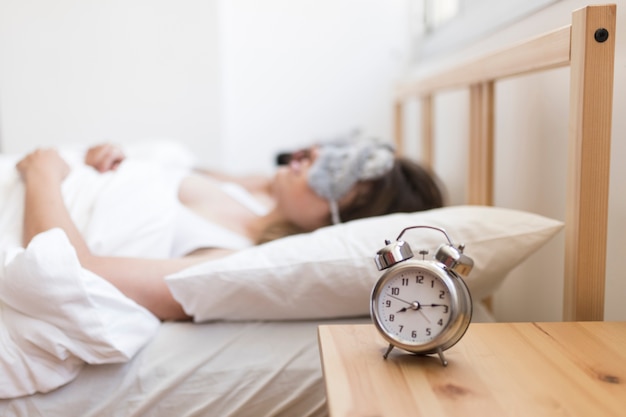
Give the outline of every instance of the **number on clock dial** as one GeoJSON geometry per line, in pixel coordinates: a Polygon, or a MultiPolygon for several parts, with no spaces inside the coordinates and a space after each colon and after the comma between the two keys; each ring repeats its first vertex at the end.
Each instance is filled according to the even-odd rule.
{"type": "Polygon", "coordinates": [[[407,271],[400,273],[387,281],[383,288],[379,301],[378,309],[383,326],[399,339],[415,343],[425,343],[435,338],[444,328],[450,319],[450,294],[443,281],[428,271],[407,271]]]}

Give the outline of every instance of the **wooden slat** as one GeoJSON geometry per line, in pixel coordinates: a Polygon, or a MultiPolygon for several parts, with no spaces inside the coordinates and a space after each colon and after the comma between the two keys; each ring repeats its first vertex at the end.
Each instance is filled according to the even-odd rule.
{"type": "MultiPolygon", "coordinates": [[[[486,82],[470,86],[470,127],[468,173],[468,188],[466,200],[468,204],[485,205],[494,205],[494,82],[486,82]]],[[[491,296],[483,300],[475,300],[475,302],[482,302],[489,311],[493,311],[493,300],[491,296]]]]}
{"type": "Polygon", "coordinates": [[[468,191],[467,200],[468,204],[485,205],[493,205],[494,163],[494,87],[493,82],[486,82],[470,86],[470,124],[468,178],[468,191]]]}
{"type": "Polygon", "coordinates": [[[568,65],[570,58],[570,25],[557,30],[464,64],[456,66],[450,70],[439,72],[435,75],[413,82],[405,83],[397,89],[397,98],[404,98],[414,96],[421,96],[442,90],[461,87],[484,82],[568,65]]]}
{"type": "Polygon", "coordinates": [[[427,95],[421,98],[421,111],[422,135],[421,139],[422,149],[422,163],[429,169],[434,169],[434,124],[435,126],[434,115],[433,98],[431,95],[427,95]]]}
{"type": "Polygon", "coordinates": [[[604,313],[609,172],[610,154],[615,36],[615,5],[605,6],[591,6],[574,12],[572,26],[569,144],[568,188],[566,222],[566,247],[564,305],[563,315],[565,320],[602,320],[604,313]],[[602,43],[594,39],[594,34],[601,28],[608,30],[608,39],[602,43]]]}
{"type": "Polygon", "coordinates": [[[397,153],[402,154],[404,153],[404,145],[405,141],[404,134],[404,108],[402,100],[396,100],[393,111],[394,121],[394,139],[397,153]]]}

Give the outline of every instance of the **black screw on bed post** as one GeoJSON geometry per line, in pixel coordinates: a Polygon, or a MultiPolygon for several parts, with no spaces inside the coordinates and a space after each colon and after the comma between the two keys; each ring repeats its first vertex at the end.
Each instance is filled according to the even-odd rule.
{"type": "Polygon", "coordinates": [[[602,43],[608,40],[609,37],[609,33],[607,29],[603,28],[600,28],[595,31],[594,38],[597,42],[602,43]]]}

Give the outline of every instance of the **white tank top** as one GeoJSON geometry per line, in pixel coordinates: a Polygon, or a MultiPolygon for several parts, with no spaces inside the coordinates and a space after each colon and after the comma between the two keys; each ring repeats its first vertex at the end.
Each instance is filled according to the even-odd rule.
{"type": "MultiPolygon", "coordinates": [[[[252,246],[253,242],[248,238],[210,221],[192,211],[181,203],[176,218],[175,230],[171,253],[171,257],[180,257],[202,248],[220,248],[238,250],[252,246]]],[[[225,182],[220,185],[221,189],[236,201],[258,216],[265,215],[269,210],[258,201],[243,187],[238,184],[225,182]]]]}

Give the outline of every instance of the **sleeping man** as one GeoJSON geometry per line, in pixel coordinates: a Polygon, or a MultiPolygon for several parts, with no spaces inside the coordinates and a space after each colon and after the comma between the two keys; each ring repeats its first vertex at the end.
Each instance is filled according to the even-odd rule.
{"type": "MultiPolygon", "coordinates": [[[[173,215],[159,216],[161,222],[167,217],[168,239],[159,239],[166,246],[168,253],[113,252],[98,248],[98,243],[87,239],[80,220],[68,206],[68,197],[63,188],[74,168],[55,149],[39,149],[25,156],[16,166],[24,186],[24,203],[22,243],[24,247],[38,234],[53,228],[62,228],[74,248],[82,266],[109,281],[122,292],[163,320],[188,319],[180,304],[174,299],[163,277],[205,260],[224,256],[236,250],[292,234],[308,232],[336,223],[397,212],[413,212],[443,206],[442,194],[434,178],[423,168],[410,160],[396,156],[390,146],[370,141],[355,141],[348,143],[319,145],[292,155],[288,164],[279,167],[272,178],[233,178],[199,170],[179,170],[167,180],[144,170],[142,190],[166,182],[172,185],[171,202],[152,204],[159,207],[174,207],[173,215]]],[[[115,176],[131,165],[132,158],[126,158],[121,148],[107,144],[89,149],[81,163],[95,176],[115,176]]],[[[134,210],[131,194],[128,199],[109,199],[107,212],[120,214],[102,229],[110,234],[117,227],[124,228],[124,213],[134,210]]],[[[99,187],[90,186],[75,194],[96,193],[99,187]]]]}

